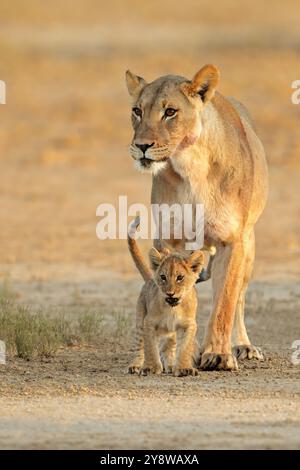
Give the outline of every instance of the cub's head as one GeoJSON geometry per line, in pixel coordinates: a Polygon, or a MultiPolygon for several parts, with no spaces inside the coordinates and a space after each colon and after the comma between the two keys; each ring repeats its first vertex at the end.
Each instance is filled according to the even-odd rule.
{"type": "Polygon", "coordinates": [[[167,160],[175,154],[194,144],[199,137],[202,129],[201,114],[204,107],[212,98],[219,80],[219,70],[213,65],[206,65],[197,73],[191,81],[179,76],[168,75],[159,78],[148,84],[144,79],[127,71],[126,76],[127,87],[132,99],[132,122],[134,134],[130,148],[130,152],[136,163],[138,169],[155,173],[165,167],[167,160]]]}
{"type": "Polygon", "coordinates": [[[152,247],[149,253],[151,266],[154,272],[154,280],[157,285],[165,296],[165,300],[169,305],[173,307],[177,306],[188,292],[193,288],[204,263],[204,256],[201,251],[197,251],[186,257],[184,257],[178,254],[172,254],[167,250],[160,252],[153,248],[152,247]]]}

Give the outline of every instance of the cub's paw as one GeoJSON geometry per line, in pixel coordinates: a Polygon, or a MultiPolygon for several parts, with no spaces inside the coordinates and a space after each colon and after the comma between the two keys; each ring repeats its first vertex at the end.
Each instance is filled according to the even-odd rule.
{"type": "Polygon", "coordinates": [[[172,366],[168,366],[163,368],[163,372],[166,374],[172,374],[173,372],[173,368],[172,366]]]}
{"type": "Polygon", "coordinates": [[[128,367],[128,374],[140,374],[141,368],[140,366],[138,366],[132,365],[128,367]]]}
{"type": "Polygon", "coordinates": [[[237,345],[232,348],[232,351],[234,355],[237,359],[242,360],[249,359],[247,360],[255,359],[260,361],[264,361],[264,356],[260,348],[257,347],[253,345],[237,345]]]}
{"type": "Polygon", "coordinates": [[[198,370],[195,368],[192,367],[188,368],[174,368],[173,373],[174,376],[176,377],[193,376],[197,376],[198,374],[198,370]]]}
{"type": "Polygon", "coordinates": [[[143,367],[140,372],[140,375],[145,376],[153,374],[157,375],[161,374],[163,370],[162,366],[158,365],[157,366],[143,367]]]}
{"type": "Polygon", "coordinates": [[[238,366],[237,361],[235,356],[231,354],[226,354],[206,353],[202,353],[200,368],[204,370],[210,370],[208,371],[217,370],[237,370],[238,366]]]}

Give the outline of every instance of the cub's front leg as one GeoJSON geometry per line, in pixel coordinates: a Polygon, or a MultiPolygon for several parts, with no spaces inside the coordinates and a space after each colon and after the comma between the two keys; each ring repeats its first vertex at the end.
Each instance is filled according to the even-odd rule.
{"type": "Polygon", "coordinates": [[[164,372],[168,374],[173,372],[173,369],[175,361],[176,355],[176,334],[175,332],[171,334],[162,342],[162,344],[160,350],[161,359],[163,364],[164,372]]]}
{"type": "Polygon", "coordinates": [[[173,371],[173,375],[176,376],[198,375],[198,372],[196,368],[194,368],[194,356],[196,336],[197,326],[195,322],[184,328],[179,328],[177,332],[177,350],[176,359],[173,371]]]}
{"type": "Polygon", "coordinates": [[[160,358],[159,352],[158,339],[155,327],[151,322],[145,322],[144,327],[144,364],[140,375],[157,374],[162,374],[163,368],[160,358]]]}

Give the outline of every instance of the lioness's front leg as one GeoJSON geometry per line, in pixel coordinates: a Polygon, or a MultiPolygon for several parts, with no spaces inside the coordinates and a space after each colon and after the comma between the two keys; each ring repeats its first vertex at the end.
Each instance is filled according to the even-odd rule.
{"type": "Polygon", "coordinates": [[[245,298],[247,287],[252,273],[255,254],[255,242],[254,229],[249,233],[249,237],[245,244],[246,258],[244,279],[237,303],[235,318],[233,329],[233,352],[237,359],[243,360],[244,359],[252,359],[263,360],[264,357],[261,349],[251,343],[247,331],[244,318],[245,298]]]}
{"type": "Polygon", "coordinates": [[[143,376],[144,375],[148,375],[150,373],[157,374],[161,374],[163,370],[163,367],[161,362],[159,353],[158,340],[155,327],[151,322],[145,322],[144,327],[144,364],[141,372],[143,376]]]}
{"type": "Polygon", "coordinates": [[[213,300],[213,310],[208,325],[202,349],[202,355],[200,367],[206,370],[230,370],[238,368],[236,359],[231,350],[231,337],[234,318],[238,298],[244,278],[245,262],[245,254],[243,238],[229,245],[220,245],[217,250],[216,258],[213,265],[212,276],[213,300]]]}
{"type": "Polygon", "coordinates": [[[197,369],[195,369],[193,363],[195,347],[195,339],[197,328],[196,323],[193,323],[186,328],[179,328],[177,332],[177,350],[175,363],[173,373],[175,376],[196,375],[198,374],[197,369]]]}

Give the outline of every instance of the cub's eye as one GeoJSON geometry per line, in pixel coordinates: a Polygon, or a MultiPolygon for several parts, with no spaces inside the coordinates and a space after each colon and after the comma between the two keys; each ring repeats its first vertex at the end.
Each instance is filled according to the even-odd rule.
{"type": "Polygon", "coordinates": [[[160,277],[162,281],[166,281],[166,276],[162,274],[161,276],[160,274],[160,277]]]}
{"type": "Polygon", "coordinates": [[[177,282],[179,282],[183,281],[184,277],[183,275],[178,275],[176,279],[177,282]]]}
{"type": "Polygon", "coordinates": [[[165,115],[166,117],[170,117],[174,116],[177,112],[178,111],[172,108],[167,108],[165,111],[165,115]]]}
{"type": "Polygon", "coordinates": [[[136,107],[135,106],[132,110],[133,112],[136,116],[141,117],[142,115],[142,110],[140,108],[136,107]]]}

